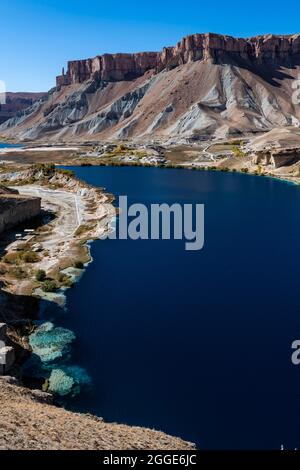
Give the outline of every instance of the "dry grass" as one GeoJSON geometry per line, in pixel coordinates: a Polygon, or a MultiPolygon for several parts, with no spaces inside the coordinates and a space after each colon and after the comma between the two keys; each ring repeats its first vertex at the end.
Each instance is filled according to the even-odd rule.
{"type": "Polygon", "coordinates": [[[123,425],[105,423],[100,419],[90,415],[78,414],[48,404],[49,400],[49,395],[36,391],[25,389],[9,382],[8,378],[0,378],[0,449],[11,449],[15,450],[24,449],[36,450],[41,449],[52,450],[85,449],[103,450],[122,449],[151,449],[186,450],[194,448],[192,444],[157,431],[142,428],[123,425]]]}

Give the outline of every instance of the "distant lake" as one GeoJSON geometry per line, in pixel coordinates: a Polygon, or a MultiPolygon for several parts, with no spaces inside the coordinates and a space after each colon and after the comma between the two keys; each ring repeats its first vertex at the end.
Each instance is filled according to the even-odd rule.
{"type": "Polygon", "coordinates": [[[22,144],[18,144],[2,143],[0,141],[0,148],[19,148],[24,146],[22,144]]]}
{"type": "Polygon", "coordinates": [[[91,184],[103,187],[117,195],[128,195],[130,202],[183,202],[205,203],[205,245],[203,250],[196,252],[185,251],[183,241],[143,241],[109,240],[93,242],[91,251],[94,260],[80,281],[67,295],[67,311],[63,313],[53,305],[46,313],[56,324],[76,332],[72,361],[87,370],[92,380],[92,387],[65,402],[69,408],[102,416],[106,420],[158,429],[194,442],[202,449],[280,448],[281,444],[288,448],[300,447],[298,419],[300,415],[300,368],[291,364],[291,342],[300,337],[300,298],[299,291],[300,269],[299,246],[300,220],[300,188],[274,179],[233,173],[126,167],[73,168],[77,176],[91,184]]]}

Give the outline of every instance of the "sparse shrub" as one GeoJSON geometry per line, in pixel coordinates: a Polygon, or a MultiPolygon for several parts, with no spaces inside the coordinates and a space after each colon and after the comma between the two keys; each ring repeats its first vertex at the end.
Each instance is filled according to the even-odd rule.
{"type": "Polygon", "coordinates": [[[55,169],[55,165],[52,163],[42,164],[44,163],[38,163],[33,166],[34,170],[42,172],[44,176],[49,176],[54,173],[55,169]]]}
{"type": "Polygon", "coordinates": [[[38,282],[42,282],[45,281],[46,277],[46,272],[44,270],[40,269],[36,271],[35,277],[38,282]]]}
{"type": "Polygon", "coordinates": [[[69,277],[67,275],[61,272],[58,274],[58,280],[61,284],[62,283],[69,277]]]}
{"type": "Polygon", "coordinates": [[[123,153],[121,152],[127,151],[127,147],[125,145],[121,144],[117,146],[114,150],[114,152],[118,154],[119,153],[123,153]]]}
{"type": "Polygon", "coordinates": [[[73,286],[73,282],[72,279],[66,276],[65,280],[61,283],[64,287],[68,287],[69,288],[73,286]]]}
{"type": "Polygon", "coordinates": [[[74,267],[77,269],[83,269],[84,267],[84,266],[83,262],[78,260],[79,261],[75,261],[74,263],[74,267]]]}
{"type": "Polygon", "coordinates": [[[79,236],[83,234],[88,231],[91,227],[89,225],[83,224],[79,226],[76,230],[74,234],[75,236],[79,236]]]}
{"type": "Polygon", "coordinates": [[[42,286],[42,290],[47,293],[49,293],[53,292],[57,289],[57,285],[55,281],[53,280],[45,280],[45,281],[42,286]]]}
{"type": "Polygon", "coordinates": [[[75,175],[74,171],[69,169],[57,169],[57,172],[64,175],[72,177],[75,175]]]}
{"type": "Polygon", "coordinates": [[[8,264],[16,264],[18,262],[19,258],[19,254],[16,252],[9,252],[11,253],[7,253],[3,258],[3,261],[8,264]]]}
{"type": "Polygon", "coordinates": [[[72,287],[73,283],[72,279],[67,275],[61,272],[58,275],[58,280],[61,285],[65,287],[72,287]]]}
{"type": "Polygon", "coordinates": [[[20,260],[26,263],[34,263],[36,262],[40,259],[37,253],[30,251],[23,251],[25,252],[20,252],[19,255],[20,260]]]}
{"type": "Polygon", "coordinates": [[[242,151],[240,147],[236,146],[235,145],[232,149],[233,153],[235,157],[239,157],[242,158],[246,156],[246,154],[242,151]]]}
{"type": "Polygon", "coordinates": [[[15,267],[11,272],[12,275],[17,279],[23,279],[27,277],[27,273],[20,267],[15,267]]]}
{"type": "Polygon", "coordinates": [[[4,262],[10,264],[29,263],[33,263],[39,261],[39,257],[37,253],[30,251],[19,250],[17,251],[11,252],[6,254],[3,259],[4,262]]]}

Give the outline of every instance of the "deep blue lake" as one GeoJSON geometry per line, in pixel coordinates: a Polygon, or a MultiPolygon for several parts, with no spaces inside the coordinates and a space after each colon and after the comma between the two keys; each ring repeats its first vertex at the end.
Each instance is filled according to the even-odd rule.
{"type": "Polygon", "coordinates": [[[76,175],[91,184],[103,187],[117,195],[127,195],[130,202],[205,203],[205,245],[202,251],[185,251],[183,241],[155,241],[103,240],[92,243],[93,261],[78,284],[67,294],[67,311],[63,313],[53,306],[47,313],[59,325],[72,330],[76,335],[72,360],[87,370],[92,380],[92,387],[66,403],[69,408],[97,414],[106,420],[155,428],[197,443],[202,449],[280,448],[281,444],[287,448],[300,447],[298,420],[300,413],[300,368],[291,363],[291,342],[300,337],[300,299],[299,290],[300,268],[299,250],[300,216],[300,188],[274,179],[231,173],[127,167],[74,167],[76,175]]]}
{"type": "Polygon", "coordinates": [[[23,147],[23,145],[21,144],[16,144],[6,143],[0,142],[0,148],[16,148],[23,147]]]}

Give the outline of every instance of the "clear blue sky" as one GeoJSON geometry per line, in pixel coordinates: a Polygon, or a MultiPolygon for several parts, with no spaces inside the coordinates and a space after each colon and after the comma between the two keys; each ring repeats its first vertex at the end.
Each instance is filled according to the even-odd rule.
{"type": "Polygon", "coordinates": [[[7,91],[45,91],[55,84],[55,77],[68,60],[90,57],[107,52],[132,52],[148,50],[160,50],[163,46],[175,44],[181,37],[197,32],[214,32],[243,37],[272,32],[285,34],[299,32],[300,2],[293,0],[285,4],[275,0],[252,0],[247,2],[240,0],[188,0],[154,0],[146,2],[142,0],[107,0],[103,1],[91,0],[2,0],[1,5],[1,22],[0,26],[1,48],[1,56],[0,79],[6,81],[7,91]]]}

